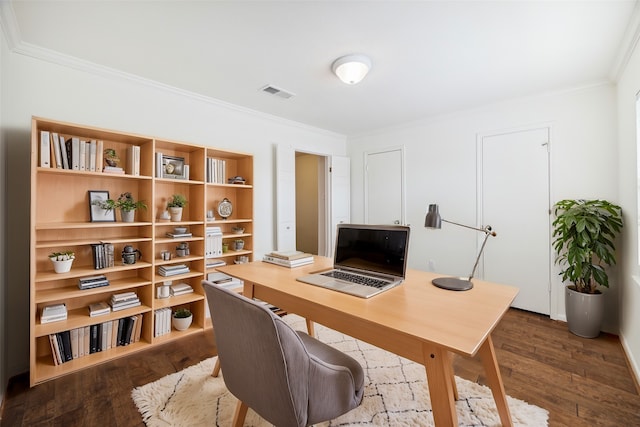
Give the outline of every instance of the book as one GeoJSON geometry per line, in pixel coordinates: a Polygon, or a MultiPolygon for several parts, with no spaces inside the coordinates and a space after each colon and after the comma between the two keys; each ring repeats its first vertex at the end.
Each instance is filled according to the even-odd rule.
{"type": "Polygon", "coordinates": [[[51,142],[52,152],[54,153],[52,159],[55,159],[55,167],[59,169],[63,169],[63,165],[61,153],[58,134],[56,132],[52,132],[51,135],[51,142]]]}
{"type": "Polygon", "coordinates": [[[121,167],[106,166],[102,169],[104,173],[123,174],[125,173],[124,169],[120,168],[121,167]]]}
{"type": "Polygon", "coordinates": [[[166,235],[168,237],[175,238],[179,238],[192,237],[192,233],[177,233],[167,232],[166,235]]]}
{"type": "Polygon", "coordinates": [[[39,166],[48,168],[51,167],[50,133],[47,131],[42,130],[40,133],[40,159],[39,166]]]}
{"type": "Polygon", "coordinates": [[[96,167],[96,157],[97,141],[92,139],[89,143],[89,147],[88,156],[89,161],[88,170],[93,172],[97,170],[96,167]]]}
{"type": "Polygon", "coordinates": [[[68,161],[68,156],[66,148],[66,144],[65,139],[63,135],[59,135],[59,143],[61,155],[62,163],[62,168],[65,169],[70,169],[70,165],[68,161]]]}
{"type": "Polygon", "coordinates": [[[124,303],[112,303],[112,309],[114,312],[123,310],[141,305],[141,302],[138,300],[134,300],[136,301],[132,301],[124,303]]]}
{"type": "Polygon", "coordinates": [[[302,258],[295,260],[288,260],[280,258],[267,255],[264,254],[263,261],[266,262],[286,267],[292,268],[310,264],[314,262],[314,257],[306,258],[302,258]]]}
{"type": "Polygon", "coordinates": [[[87,153],[86,146],[86,141],[84,140],[79,140],[79,152],[78,156],[79,170],[83,171],[87,169],[86,166],[87,153]]]}
{"type": "Polygon", "coordinates": [[[125,292],[111,295],[111,300],[116,302],[129,300],[132,299],[136,299],[138,298],[137,293],[133,291],[128,291],[130,292],[125,292]]]}
{"type": "MultiPolygon", "coordinates": [[[[71,142],[70,146],[71,150],[71,170],[80,170],[80,139],[76,137],[72,137],[70,140],[71,142]]],[[[69,145],[67,148],[69,152],[69,145]]]]}
{"type": "Polygon", "coordinates": [[[97,140],[96,143],[96,161],[95,159],[96,167],[96,171],[97,171],[101,172],[103,168],[103,148],[104,142],[101,140],[97,140]]]}
{"type": "Polygon", "coordinates": [[[90,317],[94,317],[102,315],[108,314],[112,311],[111,310],[110,306],[105,302],[99,302],[97,303],[93,303],[88,306],[89,313],[90,317]]]}

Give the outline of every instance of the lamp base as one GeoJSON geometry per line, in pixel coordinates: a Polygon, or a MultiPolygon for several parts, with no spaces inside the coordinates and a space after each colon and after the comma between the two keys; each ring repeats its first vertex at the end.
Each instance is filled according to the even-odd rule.
{"type": "Polygon", "coordinates": [[[432,284],[439,288],[456,291],[464,291],[469,290],[473,288],[473,283],[469,280],[452,277],[440,277],[432,280],[432,284]]]}

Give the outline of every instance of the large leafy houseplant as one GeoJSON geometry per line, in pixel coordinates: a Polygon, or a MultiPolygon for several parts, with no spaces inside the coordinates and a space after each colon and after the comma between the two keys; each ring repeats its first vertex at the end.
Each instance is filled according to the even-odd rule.
{"type": "Polygon", "coordinates": [[[609,282],[606,267],[616,264],[614,239],[623,227],[621,207],[604,200],[565,199],[556,203],[554,207],[555,218],[552,224],[553,228],[553,246],[557,255],[556,262],[565,268],[560,272],[564,281],[570,281],[574,285],[577,292],[592,294],[599,293],[598,286],[609,287],[609,282]]]}

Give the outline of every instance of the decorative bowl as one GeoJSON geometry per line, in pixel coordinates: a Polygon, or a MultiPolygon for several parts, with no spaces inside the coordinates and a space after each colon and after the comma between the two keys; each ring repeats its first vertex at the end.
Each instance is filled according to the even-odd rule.
{"type": "Polygon", "coordinates": [[[174,233],[179,234],[183,234],[187,232],[187,227],[175,227],[174,229],[174,233]]]}
{"type": "Polygon", "coordinates": [[[240,234],[244,233],[244,230],[246,230],[242,227],[233,227],[232,230],[232,232],[236,234],[240,234]]]}

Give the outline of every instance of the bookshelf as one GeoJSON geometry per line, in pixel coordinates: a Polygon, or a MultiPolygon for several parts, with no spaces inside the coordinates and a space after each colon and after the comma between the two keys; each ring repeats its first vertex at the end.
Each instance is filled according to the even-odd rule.
{"type": "Polygon", "coordinates": [[[253,249],[253,155],[217,149],[200,145],[33,117],[31,137],[30,287],[30,386],[101,363],[198,332],[211,326],[204,295],[200,282],[215,270],[214,262],[234,263],[242,258],[252,261],[253,249]],[[51,337],[71,330],[132,317],[142,320],[138,341],[85,355],[63,363],[55,364],[51,337]],[[53,141],[47,148],[41,139],[42,134],[55,135],[65,141],[75,138],[116,150],[125,173],[106,173],[102,171],[103,161],[96,153],[96,169],[77,170],[58,167],[53,141]],[[88,191],[108,191],[111,200],[126,192],[147,204],[147,210],[137,209],[134,222],[122,222],[117,212],[115,222],[91,222],[88,191]],[[173,311],[182,307],[190,308],[194,320],[188,330],[154,336],[155,311],[168,308],[173,311]],[[135,292],[141,305],[95,317],[89,317],[88,304],[109,300],[113,294],[135,292]],[[207,227],[218,227],[225,243],[242,238],[245,247],[237,251],[231,249],[212,258],[205,253],[207,227]],[[115,262],[112,267],[95,269],[91,244],[107,242],[114,246],[115,262]],[[188,201],[178,223],[163,218],[167,200],[172,194],[183,194],[188,201]],[[74,251],[75,257],[71,270],[66,273],[55,273],[48,256],[51,252],[74,251]],[[190,284],[194,293],[159,299],[157,288],[167,281],[190,284]],[[69,315],[65,320],[42,324],[39,316],[43,307],[64,303],[69,315]],[[80,278],[105,274],[110,285],[82,290],[77,286],[80,278]],[[139,249],[141,256],[134,264],[123,264],[120,255],[126,245],[139,249]],[[159,266],[188,265],[188,272],[166,277],[158,273],[159,266]],[[218,215],[217,206],[226,197],[234,206],[231,215],[224,219],[218,215]],[[159,152],[163,159],[178,159],[179,165],[166,174],[159,164],[159,152]],[[207,169],[213,160],[225,166],[213,183],[207,169]],[[177,238],[166,236],[176,227],[186,227],[191,235],[177,238]],[[243,182],[228,184],[227,178],[241,176],[243,182]],[[48,148],[49,163],[42,163],[43,151],[48,148]],[[176,250],[177,246],[188,247],[188,254],[176,250]],[[162,252],[170,252],[171,259],[163,259],[162,252]],[[206,217],[211,210],[215,214],[213,219],[206,217]]]}

